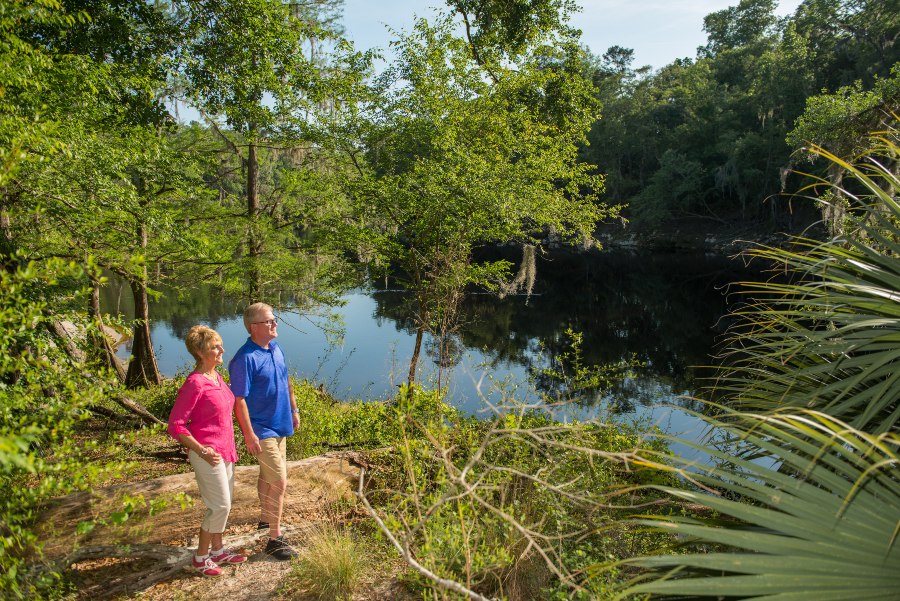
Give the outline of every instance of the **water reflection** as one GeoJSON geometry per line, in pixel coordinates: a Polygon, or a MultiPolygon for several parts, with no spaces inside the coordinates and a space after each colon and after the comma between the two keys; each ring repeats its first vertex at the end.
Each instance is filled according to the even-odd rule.
{"type": "MultiPolygon", "coordinates": [[[[601,366],[617,364],[635,359],[643,365],[634,375],[618,384],[603,398],[621,411],[631,412],[638,405],[648,406],[659,401],[660,386],[670,395],[693,394],[699,389],[698,377],[708,374],[692,366],[708,365],[717,334],[717,324],[726,310],[725,285],[747,276],[738,265],[727,259],[702,256],[666,255],[640,255],[602,253],[587,255],[564,255],[538,261],[538,280],[532,298],[518,296],[501,299],[485,294],[469,294],[462,305],[462,324],[448,342],[458,358],[460,347],[479,350],[493,368],[511,364],[523,366],[529,374],[537,374],[571,349],[566,330],[583,334],[581,350],[585,364],[601,366]]],[[[406,296],[395,291],[376,291],[372,295],[376,303],[375,319],[394,323],[397,329],[411,337],[416,332],[405,303],[406,296]]],[[[431,343],[432,356],[436,355],[437,343],[431,343]]],[[[547,384],[543,392],[552,392],[547,384]]]]}
{"type": "MultiPolygon", "coordinates": [[[[500,299],[488,294],[468,294],[463,305],[461,327],[443,342],[427,336],[424,342],[423,380],[448,382],[451,399],[465,411],[478,411],[488,378],[505,381],[525,397],[533,384],[552,394],[554,384],[534,377],[572,350],[565,330],[582,333],[581,354],[586,365],[612,365],[635,358],[643,365],[630,376],[604,392],[593,391],[583,399],[588,404],[627,414],[650,416],[653,420],[674,419],[658,408],[664,403],[691,406],[682,396],[697,392],[702,371],[690,366],[707,364],[718,333],[715,325],[726,310],[725,285],[748,276],[737,261],[702,256],[595,253],[588,255],[560,255],[538,260],[538,280],[532,297],[516,296],[500,299]]],[[[297,375],[321,382],[338,398],[387,398],[404,378],[413,346],[415,331],[403,291],[380,289],[346,295],[347,304],[338,311],[346,328],[338,344],[300,315],[282,314],[279,339],[291,368],[297,375]]],[[[240,346],[247,335],[240,318],[241,307],[210,288],[197,288],[181,294],[171,293],[151,304],[152,332],[161,371],[169,377],[190,368],[193,362],[181,342],[189,327],[201,322],[221,332],[229,355],[240,346]]],[[[113,284],[104,290],[103,307],[131,315],[129,288],[113,284]]]]}

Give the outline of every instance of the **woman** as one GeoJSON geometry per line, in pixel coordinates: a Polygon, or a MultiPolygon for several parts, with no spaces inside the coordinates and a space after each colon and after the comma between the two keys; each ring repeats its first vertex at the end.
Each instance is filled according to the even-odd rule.
{"type": "Polygon", "coordinates": [[[223,362],[224,350],[221,337],[213,330],[205,326],[193,326],[185,337],[185,345],[196,361],[196,367],[179,390],[168,421],[168,433],[187,448],[189,461],[194,469],[201,497],[207,509],[201,526],[197,551],[193,559],[193,567],[205,576],[218,576],[224,574],[221,565],[242,563],[248,558],[224,548],[223,535],[230,510],[234,483],[234,467],[237,457],[232,416],[235,398],[216,370],[223,362]]]}

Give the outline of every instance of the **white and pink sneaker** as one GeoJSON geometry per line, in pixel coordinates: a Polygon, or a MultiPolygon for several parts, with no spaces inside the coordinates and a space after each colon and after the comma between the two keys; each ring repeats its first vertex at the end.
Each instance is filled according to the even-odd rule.
{"type": "Polygon", "coordinates": [[[224,547],[220,553],[210,555],[210,559],[215,563],[220,565],[225,564],[239,564],[247,561],[247,557],[243,555],[234,552],[224,547]]]}
{"type": "Polygon", "coordinates": [[[209,556],[200,561],[199,562],[196,558],[192,558],[192,565],[194,569],[198,571],[204,576],[212,577],[216,576],[220,576],[224,574],[224,572],[209,556]]]}

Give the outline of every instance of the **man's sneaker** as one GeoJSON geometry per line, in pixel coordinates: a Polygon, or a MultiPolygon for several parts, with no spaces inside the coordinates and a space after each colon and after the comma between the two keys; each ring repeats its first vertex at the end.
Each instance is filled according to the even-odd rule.
{"type": "Polygon", "coordinates": [[[266,530],[270,527],[268,522],[259,521],[257,525],[257,530],[266,530]]]}
{"type": "Polygon", "coordinates": [[[224,572],[209,556],[198,562],[196,558],[192,558],[192,565],[195,570],[199,571],[202,575],[211,577],[216,576],[220,576],[224,574],[224,572]]]}
{"type": "Polygon", "coordinates": [[[243,555],[235,553],[228,549],[223,549],[223,551],[216,555],[211,555],[210,558],[213,562],[220,565],[225,564],[239,564],[247,561],[247,557],[243,555]]]}
{"type": "Polygon", "coordinates": [[[265,553],[280,561],[289,560],[298,555],[284,539],[283,535],[269,540],[265,549],[265,553]]]}

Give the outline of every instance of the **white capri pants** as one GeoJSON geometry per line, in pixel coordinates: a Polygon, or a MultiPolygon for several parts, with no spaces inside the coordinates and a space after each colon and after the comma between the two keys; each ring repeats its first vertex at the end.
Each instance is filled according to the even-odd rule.
{"type": "Polygon", "coordinates": [[[204,531],[214,534],[223,533],[225,529],[228,516],[230,512],[234,485],[234,463],[222,461],[213,467],[193,450],[189,450],[188,457],[195,473],[201,497],[207,509],[201,526],[204,531]]]}

